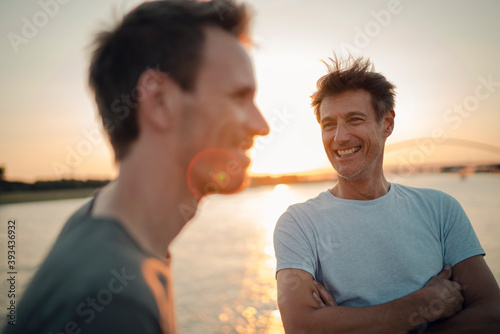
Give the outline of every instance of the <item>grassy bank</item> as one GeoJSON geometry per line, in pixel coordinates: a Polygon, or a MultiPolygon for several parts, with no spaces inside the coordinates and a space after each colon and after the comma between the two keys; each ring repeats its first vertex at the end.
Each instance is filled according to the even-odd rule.
{"type": "Polygon", "coordinates": [[[83,188],[79,189],[69,189],[57,190],[35,191],[29,191],[6,193],[0,194],[0,204],[27,202],[37,201],[56,200],[62,199],[83,198],[91,196],[96,190],[96,188],[83,188]]]}

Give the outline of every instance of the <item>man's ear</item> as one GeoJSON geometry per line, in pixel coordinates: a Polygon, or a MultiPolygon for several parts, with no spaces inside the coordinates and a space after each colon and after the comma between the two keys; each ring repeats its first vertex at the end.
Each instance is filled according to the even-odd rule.
{"type": "Polygon", "coordinates": [[[172,126],[173,114],[179,105],[178,101],[183,91],[178,84],[166,74],[158,70],[148,69],[141,74],[137,84],[138,110],[138,118],[150,125],[159,130],[165,130],[172,126]]]}
{"type": "Polygon", "coordinates": [[[389,137],[392,133],[394,129],[395,110],[389,110],[384,114],[383,118],[384,134],[385,138],[389,137]]]}

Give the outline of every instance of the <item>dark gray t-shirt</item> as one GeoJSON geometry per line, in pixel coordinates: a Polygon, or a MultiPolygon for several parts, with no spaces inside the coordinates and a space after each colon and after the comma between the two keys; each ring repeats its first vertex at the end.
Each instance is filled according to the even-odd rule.
{"type": "Polygon", "coordinates": [[[169,259],[159,259],[143,251],[118,222],[112,219],[97,219],[89,216],[92,202],[88,202],[68,220],[50,252],[31,281],[19,304],[15,326],[7,325],[5,333],[40,334],[133,333],[173,333],[175,326],[169,264],[169,259]]]}

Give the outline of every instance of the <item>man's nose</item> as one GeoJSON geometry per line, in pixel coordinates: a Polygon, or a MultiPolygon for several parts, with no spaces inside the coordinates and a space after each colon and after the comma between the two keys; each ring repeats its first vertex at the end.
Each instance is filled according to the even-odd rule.
{"type": "Polygon", "coordinates": [[[342,124],[338,124],[336,128],[334,139],[334,140],[336,143],[340,143],[348,141],[350,136],[348,129],[342,124]]]}
{"type": "Polygon", "coordinates": [[[250,116],[247,124],[253,135],[257,135],[264,136],[269,134],[270,130],[270,128],[267,122],[258,107],[254,104],[250,113],[250,116]]]}

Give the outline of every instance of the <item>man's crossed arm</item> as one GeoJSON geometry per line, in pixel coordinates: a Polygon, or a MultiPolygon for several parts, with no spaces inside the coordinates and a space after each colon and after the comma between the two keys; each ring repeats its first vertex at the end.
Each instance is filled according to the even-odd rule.
{"type": "Polygon", "coordinates": [[[330,293],[308,273],[297,269],[286,269],[278,271],[278,302],[286,334],[303,333],[398,333],[405,333],[419,326],[432,323],[425,332],[436,331],[440,333],[498,333],[500,314],[500,291],[494,277],[481,256],[476,256],[461,262],[453,268],[445,268],[442,272],[435,276],[421,289],[406,296],[381,305],[365,307],[346,307],[338,306],[330,293]]]}

